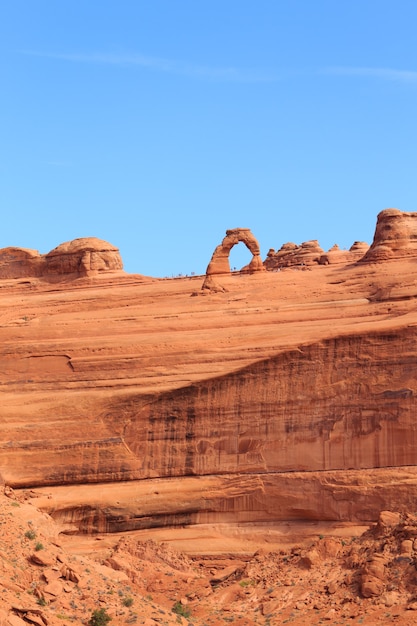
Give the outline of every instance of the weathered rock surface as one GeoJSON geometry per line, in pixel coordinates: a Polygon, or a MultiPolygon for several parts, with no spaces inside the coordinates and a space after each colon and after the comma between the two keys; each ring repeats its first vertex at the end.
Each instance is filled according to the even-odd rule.
{"type": "Polygon", "coordinates": [[[417,212],[403,212],[397,209],[387,209],[379,213],[373,242],[369,250],[365,255],[363,259],[364,262],[374,262],[383,261],[394,258],[411,257],[417,256],[417,212]]]}
{"type": "MultiPolygon", "coordinates": [[[[408,510],[417,496],[415,409],[416,405],[415,371],[417,364],[415,258],[407,255],[377,263],[313,264],[307,273],[290,267],[284,272],[257,272],[246,275],[221,274],[227,291],[191,298],[201,278],[154,280],[99,270],[119,267],[110,249],[97,260],[98,244],[88,248],[83,240],[60,246],[51,257],[51,269],[65,276],[84,271],[84,281],[4,280],[0,283],[0,367],[2,372],[0,436],[0,471],[3,482],[18,488],[51,489],[41,506],[72,531],[121,531],[174,525],[216,523],[269,523],[288,519],[367,522],[377,519],[381,509],[408,510]]],[[[233,231],[224,249],[249,234],[233,231]]]]}
{"type": "Polygon", "coordinates": [[[370,247],[366,242],[354,242],[354,243],[349,250],[343,250],[336,244],[326,253],[320,257],[318,262],[323,265],[332,264],[332,265],[336,264],[345,265],[350,263],[354,263],[362,259],[370,247]]]}
{"type": "Polygon", "coordinates": [[[298,245],[291,242],[284,244],[276,253],[273,248],[269,250],[264,265],[266,269],[271,271],[294,266],[310,266],[319,263],[324,251],[320,246],[317,240],[311,240],[298,245]]]}
{"type": "Polygon", "coordinates": [[[336,243],[331,249],[326,252],[321,248],[317,240],[312,240],[299,245],[291,242],[283,244],[277,252],[272,247],[268,252],[267,257],[264,262],[265,268],[270,271],[276,271],[287,268],[294,267],[309,268],[318,264],[323,265],[335,264],[346,265],[360,261],[370,247],[366,242],[355,242],[349,250],[342,250],[336,243]]]}
{"type": "Polygon", "coordinates": [[[94,275],[98,273],[110,271],[118,271],[124,269],[119,250],[107,242],[93,237],[77,239],[64,243],[45,255],[41,255],[38,251],[14,247],[0,249],[0,279],[26,278],[35,277],[62,278],[63,276],[82,277],[94,275]]]}
{"type": "Polygon", "coordinates": [[[91,237],[77,239],[60,245],[45,256],[45,272],[49,275],[55,275],[76,274],[82,276],[88,276],[100,272],[120,270],[124,267],[118,249],[107,242],[96,238],[91,237]]]}
{"type": "Polygon", "coordinates": [[[173,530],[164,529],[164,543],[157,542],[141,533],[84,537],[58,535],[59,527],[35,505],[40,501],[30,493],[7,490],[8,498],[0,491],[0,564],[1,578],[0,623],[10,626],[18,625],[58,626],[64,620],[87,625],[94,609],[103,608],[115,626],[131,623],[176,625],[234,622],[240,626],[268,623],[275,626],[290,622],[298,626],[318,625],[326,621],[349,623],[353,619],[373,626],[393,621],[401,626],[408,626],[415,621],[416,550],[417,520],[415,515],[389,511],[382,511],[377,522],[362,530],[341,524],[334,528],[311,524],[309,534],[301,535],[294,522],[281,524],[281,538],[273,539],[272,532],[278,536],[279,525],[264,527],[262,538],[242,537],[243,525],[236,526],[233,532],[236,537],[240,529],[240,553],[234,557],[229,553],[232,535],[220,537],[219,527],[205,525],[177,529],[176,539],[173,530]],[[202,551],[196,554],[189,539],[192,529],[200,539],[202,551]],[[45,553],[47,564],[31,559],[35,545],[36,553],[45,553]]]}
{"type": "Polygon", "coordinates": [[[230,250],[241,241],[247,247],[252,254],[252,258],[249,264],[240,270],[245,273],[250,273],[264,271],[264,267],[261,259],[259,243],[248,228],[234,228],[226,231],[226,237],[222,240],[221,244],[216,247],[206,271],[206,277],[202,287],[203,290],[208,290],[213,292],[224,291],[224,288],[218,285],[213,277],[216,275],[230,274],[230,267],[229,260],[230,250]]]}
{"type": "Polygon", "coordinates": [[[367,259],[373,263],[353,263],[352,251],[332,250],[327,263],[313,262],[305,273],[293,264],[284,272],[257,272],[246,275],[222,274],[225,290],[192,299],[201,278],[156,280],[122,274],[114,250],[83,240],[62,245],[50,257],[51,280],[46,280],[44,258],[35,251],[10,248],[0,251],[0,465],[1,481],[9,485],[0,496],[0,565],[2,588],[0,620],[6,624],[57,624],[66,619],[86,624],[93,607],[106,606],[116,624],[131,623],[139,613],[144,624],[188,622],[172,610],[190,611],[193,624],[228,621],[244,626],[257,622],[307,624],[357,619],[373,625],[393,620],[402,626],[416,621],[417,500],[417,467],[415,454],[417,289],[413,248],[414,214],[387,213],[380,214],[378,222],[394,223],[394,239],[378,226],[374,241],[392,250],[367,259]],[[187,557],[152,542],[161,538],[203,558],[187,557]],[[371,528],[362,535],[347,522],[371,528]],[[116,531],[130,531],[120,542],[116,531]],[[80,533],[104,533],[95,538],[80,533]]]}
{"type": "Polygon", "coordinates": [[[251,261],[248,266],[248,271],[263,271],[262,262],[260,258],[260,250],[259,243],[248,228],[235,228],[226,231],[226,236],[222,241],[220,245],[216,247],[206,271],[206,275],[223,274],[230,274],[229,256],[230,251],[234,246],[240,242],[244,243],[253,256],[251,261]]]}
{"type": "Polygon", "coordinates": [[[0,249],[0,279],[5,279],[26,277],[33,276],[33,277],[42,275],[43,258],[38,252],[39,251],[15,247],[10,247],[6,248],[0,249]]]}

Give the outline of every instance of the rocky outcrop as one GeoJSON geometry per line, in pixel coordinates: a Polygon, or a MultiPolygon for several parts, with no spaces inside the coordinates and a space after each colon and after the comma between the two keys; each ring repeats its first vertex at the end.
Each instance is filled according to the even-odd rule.
{"type": "Polygon", "coordinates": [[[240,270],[246,273],[260,272],[264,270],[263,264],[260,255],[260,248],[256,239],[248,228],[234,228],[226,231],[226,235],[221,244],[216,247],[206,271],[206,278],[201,289],[216,291],[220,291],[223,289],[217,285],[213,277],[216,275],[230,274],[230,268],[229,259],[230,251],[234,246],[240,242],[244,243],[252,254],[252,258],[249,264],[240,270]]]}
{"type": "Polygon", "coordinates": [[[317,240],[311,240],[298,245],[291,242],[285,244],[276,252],[271,248],[268,252],[267,257],[264,263],[265,268],[270,271],[274,271],[288,267],[301,266],[299,267],[315,265],[319,263],[320,259],[324,253],[317,240]]]}
{"type": "Polygon", "coordinates": [[[361,260],[370,247],[366,242],[355,242],[349,250],[343,250],[336,244],[325,253],[316,239],[298,245],[291,242],[283,244],[277,252],[271,248],[268,252],[264,265],[267,270],[274,271],[291,267],[304,269],[318,265],[346,265],[361,260]]]}
{"type": "MultiPolygon", "coordinates": [[[[219,535],[220,526],[164,528],[159,535],[153,530],[120,535],[86,537],[62,536],[62,527],[38,509],[40,498],[23,492],[15,492],[7,498],[0,493],[2,597],[0,612],[0,623],[4,626],[59,626],[66,616],[75,624],[99,623],[99,619],[117,624],[141,622],[151,626],[162,622],[168,626],[191,623],[197,626],[228,621],[241,624],[270,623],[274,626],[286,623],[302,626],[312,623],[351,623],[411,625],[415,623],[416,597],[417,520],[415,515],[383,510],[376,525],[355,527],[345,524],[289,523],[261,524],[264,535],[253,535],[254,526],[240,523],[229,529],[229,534],[219,535]],[[233,558],[233,548],[240,545],[239,553],[233,558]]],[[[181,496],[175,485],[170,493],[181,496]]],[[[95,496],[103,491],[103,486],[98,486],[95,496]]],[[[149,506],[149,498],[144,498],[145,507],[149,506]]]]}
{"type": "Polygon", "coordinates": [[[379,213],[373,242],[370,248],[363,258],[362,262],[376,262],[407,257],[413,257],[417,256],[417,212],[403,212],[397,209],[393,208],[384,210],[379,213]]]}
{"type": "Polygon", "coordinates": [[[318,263],[322,265],[336,265],[334,264],[345,265],[350,263],[354,263],[362,259],[370,247],[366,242],[354,242],[354,243],[349,250],[343,250],[336,244],[326,253],[320,257],[318,263]]]}
{"type": "Polygon", "coordinates": [[[89,276],[104,272],[123,270],[122,260],[118,249],[107,242],[96,238],[95,237],[77,239],[64,243],[45,255],[41,255],[38,251],[14,247],[0,249],[0,279],[6,279],[38,277],[50,278],[67,276],[78,277],[89,276]]]}
{"type": "Polygon", "coordinates": [[[14,247],[0,248],[0,279],[9,279],[41,276],[44,268],[44,260],[38,251],[22,248],[14,247]]]}
{"type": "MultiPolygon", "coordinates": [[[[190,298],[200,278],[146,281],[120,273],[70,284],[65,281],[2,281],[0,305],[1,372],[0,471],[2,481],[18,488],[83,485],[93,489],[85,501],[56,504],[53,514],[75,528],[108,530],[193,523],[296,519],[375,520],[381,508],[405,511],[416,497],[415,430],[416,396],[415,371],[417,366],[415,258],[406,256],[370,266],[363,263],[309,265],[309,271],[255,272],[251,275],[221,274],[228,291],[205,298],[190,298]],[[132,486],[133,480],[150,490],[134,501],[133,491],[123,504],[118,497],[122,482],[132,486]]],[[[68,271],[67,277],[111,267],[110,261],[93,265],[94,251],[114,253],[94,245],[86,262],[84,245],[65,246],[51,257],[51,271],[68,271]]],[[[227,245],[248,233],[230,235],[227,245]]]]}
{"type": "Polygon", "coordinates": [[[37,496],[36,505],[51,514],[67,533],[108,533],[202,524],[258,524],[291,521],[323,521],[336,523],[347,522],[359,524],[368,524],[378,519],[379,512],[391,505],[405,513],[413,508],[417,495],[417,470],[415,466],[366,470],[341,470],[294,472],[225,473],[221,474],[123,481],[111,484],[82,484],[75,489],[62,486],[34,488],[31,492],[37,496]]]}
{"type": "Polygon", "coordinates": [[[76,239],[60,245],[45,256],[45,274],[50,275],[60,275],[75,274],[81,276],[87,276],[93,274],[109,271],[114,271],[123,269],[123,263],[118,249],[107,242],[93,237],[76,239]]]}

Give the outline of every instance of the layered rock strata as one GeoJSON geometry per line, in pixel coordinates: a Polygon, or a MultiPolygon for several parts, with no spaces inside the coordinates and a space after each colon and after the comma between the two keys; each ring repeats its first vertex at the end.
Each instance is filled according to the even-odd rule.
{"type": "MultiPolygon", "coordinates": [[[[40,278],[0,282],[0,364],[1,372],[0,469],[3,482],[18,488],[50,489],[47,507],[62,522],[88,531],[127,529],[190,523],[272,522],[277,519],[376,520],[380,509],[408,510],[417,492],[415,424],[417,347],[415,260],[411,253],[371,263],[312,265],[310,272],[257,272],[243,276],[221,275],[227,291],[190,299],[201,279],[155,280],[122,274],[52,285],[40,278]],[[89,494],[82,501],[81,490],[82,484],[89,494]]],[[[415,235],[409,226],[410,250],[415,235]]]]}

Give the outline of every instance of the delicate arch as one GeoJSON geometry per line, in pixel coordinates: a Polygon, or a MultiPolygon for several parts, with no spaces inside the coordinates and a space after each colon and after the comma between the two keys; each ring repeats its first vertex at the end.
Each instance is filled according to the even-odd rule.
{"type": "Polygon", "coordinates": [[[262,261],[260,257],[260,248],[258,242],[251,232],[249,228],[238,228],[226,230],[226,235],[221,244],[217,246],[213,253],[212,257],[206,271],[206,275],[221,274],[226,274],[230,273],[230,268],[229,259],[230,251],[234,246],[240,242],[244,243],[252,254],[252,259],[247,267],[247,271],[261,271],[264,269],[262,261]]]}
{"type": "Polygon", "coordinates": [[[254,236],[248,228],[234,228],[226,231],[226,235],[221,244],[216,247],[214,251],[206,271],[206,279],[202,288],[212,288],[212,276],[222,274],[231,274],[229,259],[230,251],[234,246],[240,242],[244,243],[251,253],[252,258],[249,264],[245,266],[244,271],[249,273],[261,271],[265,271],[260,255],[260,247],[258,242],[254,236]]]}

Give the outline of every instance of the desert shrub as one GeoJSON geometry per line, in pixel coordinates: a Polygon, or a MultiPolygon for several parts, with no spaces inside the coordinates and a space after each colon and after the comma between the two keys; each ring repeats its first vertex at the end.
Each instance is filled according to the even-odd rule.
{"type": "Polygon", "coordinates": [[[36,537],[36,532],[33,530],[29,530],[25,532],[25,537],[31,540],[35,539],[36,537]]]}
{"type": "Polygon", "coordinates": [[[128,607],[132,606],[133,604],[133,599],[131,596],[127,596],[123,598],[122,602],[123,606],[128,607]]]}
{"type": "Polygon", "coordinates": [[[190,609],[182,604],[179,600],[172,606],[172,611],[178,615],[182,616],[186,618],[190,617],[191,613],[190,609]]]}
{"type": "Polygon", "coordinates": [[[102,608],[94,610],[88,623],[89,626],[105,626],[113,619],[107,614],[106,609],[102,608]]]}

